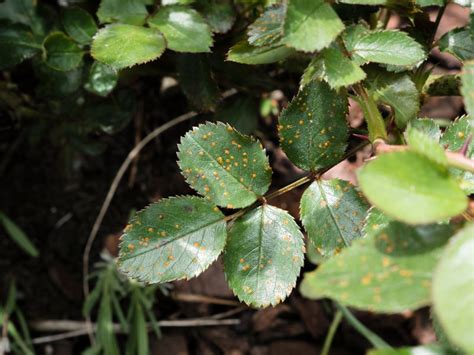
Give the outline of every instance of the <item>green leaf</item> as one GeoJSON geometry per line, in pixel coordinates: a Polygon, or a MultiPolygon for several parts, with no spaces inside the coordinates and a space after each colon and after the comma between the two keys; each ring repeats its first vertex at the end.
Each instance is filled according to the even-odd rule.
{"type": "Polygon", "coordinates": [[[152,27],[159,29],[165,36],[168,48],[180,52],[188,52],[192,53],[203,52],[209,52],[212,45],[212,36],[210,28],[199,13],[195,10],[184,6],[164,6],[158,12],[148,19],[148,24],[152,27]]]}
{"type": "Polygon", "coordinates": [[[352,55],[355,62],[360,65],[370,62],[403,66],[412,66],[425,59],[426,55],[420,44],[405,33],[397,30],[381,30],[371,31],[365,30],[361,25],[350,27],[345,36],[345,42],[347,48],[352,55]]]}
{"type": "Polygon", "coordinates": [[[445,5],[445,0],[416,0],[416,4],[420,6],[421,7],[435,6],[439,6],[440,7],[445,5]]]}
{"type": "Polygon", "coordinates": [[[225,33],[229,31],[232,27],[236,19],[236,15],[231,0],[198,0],[197,4],[196,4],[199,11],[205,18],[207,22],[211,27],[214,32],[221,33],[225,33]]]}
{"type": "Polygon", "coordinates": [[[30,240],[23,230],[18,226],[10,219],[4,213],[0,212],[0,224],[2,224],[5,230],[13,241],[22,249],[28,254],[32,257],[38,257],[39,253],[38,249],[35,246],[30,240]]]}
{"type": "Polygon", "coordinates": [[[437,142],[439,142],[441,135],[441,131],[440,127],[434,120],[427,118],[420,118],[418,119],[412,119],[408,124],[408,129],[416,129],[423,133],[437,142]]]}
{"type": "Polygon", "coordinates": [[[410,224],[419,224],[435,222],[454,216],[463,212],[467,205],[467,201],[465,195],[454,178],[441,167],[415,152],[409,151],[401,151],[383,154],[369,163],[358,171],[358,178],[361,189],[370,202],[392,217],[410,224]]]}
{"type": "Polygon", "coordinates": [[[328,166],[337,162],[343,157],[347,143],[348,129],[345,116],[347,111],[347,99],[345,94],[339,94],[332,90],[326,83],[314,81],[303,88],[296,96],[282,113],[279,122],[279,130],[281,146],[291,161],[299,167],[306,170],[315,171],[320,168],[328,166]]]}
{"type": "Polygon", "coordinates": [[[474,59],[474,40],[473,36],[471,36],[469,28],[457,28],[448,32],[442,36],[438,43],[439,45],[439,49],[443,52],[447,52],[453,55],[457,58],[462,61],[472,59],[474,59]]]}
{"type": "Polygon", "coordinates": [[[252,137],[242,135],[230,126],[219,122],[217,124],[211,123],[202,124],[187,133],[180,141],[178,156],[178,163],[187,182],[202,195],[219,206],[230,208],[240,208],[248,206],[267,191],[271,181],[271,169],[266,155],[260,143],[252,137]]]}
{"type": "Polygon", "coordinates": [[[195,0],[161,0],[161,4],[165,6],[170,5],[187,5],[195,2],[195,0]]]}
{"type": "Polygon", "coordinates": [[[366,214],[369,207],[366,201],[361,197],[361,193],[356,190],[349,182],[336,179],[331,180],[317,180],[308,187],[301,198],[300,207],[300,214],[303,225],[308,234],[309,241],[317,250],[322,256],[331,256],[338,253],[345,247],[351,245],[352,241],[362,236],[362,228],[365,221],[366,214]]]}
{"type": "Polygon", "coordinates": [[[286,58],[295,53],[294,49],[283,46],[272,47],[268,46],[259,47],[251,46],[244,40],[231,47],[228,53],[227,60],[244,64],[269,64],[285,60],[286,58]]]}
{"type": "Polygon", "coordinates": [[[94,38],[91,49],[91,53],[94,58],[99,61],[109,65],[116,69],[120,69],[154,60],[161,56],[166,46],[164,38],[159,31],[155,29],[123,24],[112,24],[101,29],[94,38]]]}
{"type": "Polygon", "coordinates": [[[84,86],[86,90],[103,97],[107,96],[111,92],[112,92],[116,85],[118,80],[118,76],[117,71],[107,65],[103,64],[99,62],[94,62],[91,67],[89,72],[89,76],[87,81],[84,86]]]}
{"type": "Polygon", "coordinates": [[[459,96],[460,94],[461,79],[459,75],[455,74],[451,74],[443,75],[431,74],[428,78],[423,88],[423,92],[430,96],[459,96]]]}
{"type": "MultiPolygon", "coordinates": [[[[34,33],[38,34],[43,31],[42,24],[40,19],[37,15],[36,6],[37,0],[6,0],[0,3],[0,19],[9,21],[9,22],[22,24],[28,26],[32,29],[34,33]]],[[[2,52],[3,55],[8,52],[2,52]]]]}
{"type": "Polygon", "coordinates": [[[199,111],[209,111],[215,108],[220,98],[219,88],[213,77],[211,70],[208,56],[203,54],[181,54],[177,61],[177,66],[179,77],[179,82],[182,89],[188,99],[199,111]]]}
{"type": "Polygon", "coordinates": [[[461,76],[462,82],[461,92],[463,96],[465,107],[467,112],[474,117],[474,60],[468,61],[464,63],[462,72],[461,76]]]}
{"type": "MultiPolygon", "coordinates": [[[[457,118],[451,125],[447,127],[443,135],[440,140],[440,144],[450,151],[455,152],[460,150],[463,146],[468,138],[474,136],[474,120],[468,115],[457,118]]],[[[474,182],[474,175],[473,173],[457,169],[451,169],[452,174],[467,181],[474,182]]],[[[472,139],[467,147],[466,156],[471,159],[474,159],[474,142],[472,139]]]]}
{"type": "Polygon", "coordinates": [[[52,68],[41,61],[36,61],[33,66],[36,76],[41,80],[37,88],[36,87],[38,93],[50,95],[53,98],[64,98],[76,92],[81,87],[83,76],[83,68],[79,67],[69,71],[59,71],[52,68]]]}
{"type": "Polygon", "coordinates": [[[0,50],[2,54],[0,57],[0,70],[12,67],[32,57],[41,51],[41,43],[39,43],[34,35],[23,25],[0,23],[0,50]]]}
{"type": "Polygon", "coordinates": [[[132,25],[143,25],[148,12],[144,3],[142,0],[101,0],[99,8],[97,12],[97,16],[102,24],[106,23],[119,22],[132,25]]]}
{"type": "Polygon", "coordinates": [[[405,128],[408,122],[412,119],[416,118],[420,108],[420,95],[415,85],[408,74],[389,73],[385,71],[371,71],[366,82],[370,93],[376,102],[388,105],[392,107],[396,124],[400,128],[405,128]]]}
{"type": "Polygon", "coordinates": [[[434,309],[438,319],[440,321],[450,340],[462,348],[465,352],[470,354],[474,353],[474,339],[472,336],[472,322],[474,318],[474,295],[473,291],[474,279],[474,257],[474,224],[469,224],[454,236],[445,250],[435,272],[433,282],[433,289],[434,309]]]}
{"type": "Polygon", "coordinates": [[[409,145],[412,150],[438,164],[442,167],[447,168],[448,162],[444,150],[437,141],[433,139],[427,135],[423,132],[415,128],[412,127],[407,130],[406,134],[406,138],[409,145]]]}
{"type": "Polygon", "coordinates": [[[366,73],[356,64],[348,58],[338,49],[331,47],[323,50],[322,54],[324,65],[324,78],[332,88],[337,89],[341,87],[346,87],[354,84],[366,78],[366,73]]]}
{"type": "Polygon", "coordinates": [[[374,349],[369,351],[367,355],[448,355],[449,353],[441,346],[437,344],[430,344],[426,345],[413,347],[408,347],[393,349],[374,349]]]}
{"type": "Polygon", "coordinates": [[[300,289],[303,295],[312,299],[327,297],[332,298],[346,305],[366,310],[388,313],[396,313],[408,310],[413,310],[429,304],[431,300],[430,293],[432,274],[434,268],[442,252],[442,247],[451,235],[452,229],[449,225],[432,225],[413,227],[391,220],[375,209],[369,215],[366,228],[367,236],[354,242],[350,248],[343,249],[341,253],[327,260],[314,271],[305,274],[300,289]]]}
{"type": "Polygon", "coordinates": [[[236,220],[229,231],[229,237],[224,256],[224,266],[227,280],[232,290],[242,302],[257,307],[273,306],[284,300],[291,292],[294,287],[304,261],[304,245],[303,236],[293,218],[285,211],[269,205],[266,204],[250,211],[243,216],[236,220]]]}
{"type": "Polygon", "coordinates": [[[252,97],[243,95],[233,95],[233,96],[223,101],[217,108],[214,119],[217,121],[225,122],[236,128],[240,132],[247,134],[251,134],[256,130],[258,125],[259,111],[258,103],[256,99],[252,97]]]}
{"type": "Polygon", "coordinates": [[[321,0],[314,0],[310,1],[304,0],[291,0],[288,5],[284,25],[284,42],[289,46],[304,51],[311,52],[328,47],[344,28],[344,25],[336,13],[329,4],[321,0]]]}
{"type": "Polygon", "coordinates": [[[56,70],[63,71],[68,71],[79,67],[82,63],[82,58],[84,53],[76,44],[73,40],[61,32],[53,32],[47,36],[43,43],[44,53],[44,60],[47,65],[56,70]]]}
{"type": "Polygon", "coordinates": [[[281,6],[268,7],[265,11],[257,20],[248,27],[248,44],[255,46],[269,46],[280,45],[281,43],[283,32],[283,25],[285,18],[285,6],[279,5],[281,6]]]}
{"type": "Polygon", "coordinates": [[[223,250],[226,239],[226,223],[223,214],[215,207],[204,199],[190,196],[185,196],[160,200],[134,215],[121,238],[119,261],[119,268],[130,277],[149,283],[161,283],[185,278],[189,279],[202,273],[219,255],[223,250]]]}
{"type": "Polygon", "coordinates": [[[78,7],[73,7],[65,9],[62,15],[62,20],[64,28],[68,35],[78,43],[86,45],[92,43],[92,38],[97,31],[97,26],[92,16],[86,11],[78,7]]]}

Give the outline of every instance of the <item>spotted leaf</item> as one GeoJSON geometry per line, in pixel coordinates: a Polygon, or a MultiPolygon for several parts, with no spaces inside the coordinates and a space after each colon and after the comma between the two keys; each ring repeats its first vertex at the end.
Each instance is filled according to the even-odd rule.
{"type": "Polygon", "coordinates": [[[274,305],[286,298],[294,287],[304,261],[304,247],[303,236],[294,220],[286,211],[266,204],[249,212],[235,222],[229,232],[229,238],[224,257],[224,262],[226,277],[231,288],[240,300],[255,307],[263,307],[269,305],[274,305]]]}
{"type": "Polygon", "coordinates": [[[267,8],[263,14],[252,24],[249,26],[248,35],[248,43],[254,46],[265,46],[282,44],[281,42],[283,31],[283,26],[285,15],[285,6],[276,6],[267,8]]]}
{"type": "Polygon", "coordinates": [[[281,146],[291,161],[302,169],[314,171],[318,169],[335,163],[343,157],[347,143],[348,129],[345,116],[347,109],[347,96],[343,93],[339,94],[334,91],[324,82],[313,81],[304,87],[291,102],[280,118],[279,130],[281,146]]]}
{"type": "Polygon", "coordinates": [[[271,169],[265,152],[261,144],[252,137],[243,135],[230,126],[219,122],[217,124],[207,123],[194,128],[181,139],[178,155],[179,159],[178,163],[187,182],[202,195],[219,206],[230,208],[239,208],[248,206],[267,191],[271,181],[271,169]]]}
{"type": "Polygon", "coordinates": [[[223,250],[226,238],[226,223],[223,214],[214,206],[203,198],[187,196],[174,198],[164,199],[149,206],[135,215],[125,229],[121,239],[119,261],[119,268],[129,276],[148,283],[161,283],[185,278],[189,279],[203,272],[219,255],[223,250]]]}
{"type": "Polygon", "coordinates": [[[324,256],[331,256],[339,251],[346,246],[350,246],[353,240],[362,236],[362,229],[369,206],[358,191],[348,182],[336,179],[333,180],[318,180],[312,183],[303,194],[300,207],[301,209],[300,214],[302,222],[308,234],[310,246],[324,256]]]}
{"type": "Polygon", "coordinates": [[[301,288],[301,292],[307,297],[314,299],[326,297],[335,299],[344,304],[361,309],[379,312],[396,313],[408,310],[412,310],[431,303],[431,282],[433,270],[441,254],[444,245],[452,233],[452,228],[448,225],[429,225],[414,227],[390,219],[377,210],[373,210],[369,215],[366,227],[367,236],[354,242],[350,248],[346,248],[339,254],[323,263],[317,270],[305,274],[301,288]]]}

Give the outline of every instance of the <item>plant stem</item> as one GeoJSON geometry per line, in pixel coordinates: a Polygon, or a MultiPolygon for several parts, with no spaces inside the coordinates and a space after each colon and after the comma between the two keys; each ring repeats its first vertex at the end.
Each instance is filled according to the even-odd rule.
{"type": "Polygon", "coordinates": [[[329,330],[325,339],[323,347],[321,353],[321,355],[328,355],[334,336],[343,316],[343,313],[339,310],[338,310],[335,315],[331,324],[329,330]]]}
{"type": "Polygon", "coordinates": [[[348,308],[337,302],[335,302],[336,307],[339,309],[347,321],[377,349],[382,349],[387,348],[391,349],[391,346],[376,334],[369,329],[356,318],[348,308]]]}

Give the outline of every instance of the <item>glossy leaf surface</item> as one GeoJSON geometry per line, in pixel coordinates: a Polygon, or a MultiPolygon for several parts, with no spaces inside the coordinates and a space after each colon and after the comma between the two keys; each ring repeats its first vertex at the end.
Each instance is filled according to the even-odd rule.
{"type": "Polygon", "coordinates": [[[41,51],[41,42],[40,44],[26,26],[9,24],[0,26],[0,50],[2,54],[0,57],[0,69],[8,68],[19,64],[25,60],[32,57],[41,51]]]}
{"type": "Polygon", "coordinates": [[[227,60],[243,64],[268,64],[278,62],[284,60],[295,52],[295,50],[284,46],[280,46],[274,47],[270,46],[258,47],[249,45],[246,41],[241,41],[229,49],[227,60]]]}
{"type": "Polygon", "coordinates": [[[231,288],[240,300],[255,307],[262,307],[270,305],[275,305],[283,301],[290,293],[294,287],[304,261],[304,247],[303,236],[293,218],[285,211],[269,205],[264,205],[248,212],[242,217],[235,221],[229,231],[229,238],[224,256],[224,264],[226,277],[231,288]]]}
{"type": "Polygon", "coordinates": [[[230,208],[238,208],[248,206],[267,191],[271,180],[271,169],[266,155],[260,143],[252,137],[242,135],[230,126],[219,122],[217,124],[211,123],[202,124],[187,133],[180,141],[178,155],[180,168],[187,182],[202,195],[219,206],[230,208]]]}
{"type": "Polygon", "coordinates": [[[88,80],[85,84],[85,88],[89,91],[94,93],[100,96],[107,96],[115,87],[117,83],[118,79],[118,75],[116,70],[105,64],[98,62],[94,62],[90,68],[88,80]]]}
{"type": "Polygon", "coordinates": [[[119,262],[120,269],[130,277],[149,283],[161,283],[185,278],[189,279],[203,272],[217,258],[224,248],[226,237],[226,225],[223,214],[209,202],[202,198],[188,196],[164,199],[149,206],[135,215],[125,229],[121,238],[119,262]]]}
{"type": "Polygon", "coordinates": [[[94,35],[97,31],[97,26],[92,16],[86,11],[78,7],[73,7],[65,9],[62,15],[62,20],[65,30],[69,36],[77,42],[81,44],[90,44],[94,35]]]}

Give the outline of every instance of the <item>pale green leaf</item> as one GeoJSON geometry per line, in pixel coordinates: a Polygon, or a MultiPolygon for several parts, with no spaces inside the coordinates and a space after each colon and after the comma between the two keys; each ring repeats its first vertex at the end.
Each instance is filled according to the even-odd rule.
{"type": "Polygon", "coordinates": [[[445,0],[416,0],[416,4],[420,6],[421,7],[436,6],[440,7],[445,5],[445,0]]]}
{"type": "Polygon", "coordinates": [[[161,0],[161,4],[165,6],[172,5],[188,5],[195,2],[195,0],[161,0]]]}
{"type": "Polygon", "coordinates": [[[272,46],[281,44],[281,41],[283,33],[283,25],[285,18],[286,7],[282,5],[279,6],[269,7],[265,11],[257,20],[248,27],[248,44],[255,46],[272,46]]]}
{"type": "Polygon", "coordinates": [[[351,247],[343,249],[341,253],[329,259],[319,266],[315,271],[305,274],[301,287],[302,294],[308,298],[315,299],[326,297],[332,298],[346,305],[375,312],[394,313],[416,309],[429,304],[431,300],[430,290],[433,270],[442,252],[442,248],[452,232],[452,228],[448,225],[432,225],[413,227],[390,219],[376,210],[372,210],[369,216],[366,230],[368,235],[364,238],[354,241],[351,247]]]}
{"type": "Polygon", "coordinates": [[[371,71],[366,82],[369,91],[376,102],[388,105],[392,107],[396,124],[400,128],[405,128],[408,122],[412,119],[416,118],[420,108],[420,95],[414,83],[408,74],[399,74],[382,71],[371,71]]]}
{"type": "Polygon", "coordinates": [[[412,150],[424,156],[434,162],[445,168],[447,167],[448,163],[444,150],[438,142],[427,135],[423,132],[411,126],[406,133],[406,138],[411,150],[412,150]]]}
{"type": "Polygon", "coordinates": [[[441,131],[440,127],[434,120],[427,118],[419,118],[417,119],[412,119],[408,124],[408,129],[416,129],[420,131],[437,142],[439,142],[441,135],[441,131]]]}
{"type": "Polygon", "coordinates": [[[447,52],[453,55],[457,58],[462,61],[472,59],[474,59],[474,39],[470,32],[469,28],[457,28],[450,31],[441,37],[438,43],[439,45],[439,49],[443,52],[447,52]]]}
{"type": "Polygon", "coordinates": [[[300,212],[301,220],[308,234],[308,238],[310,243],[310,248],[315,248],[322,256],[331,256],[340,252],[343,248],[351,245],[352,241],[362,236],[362,229],[369,206],[358,191],[348,182],[336,179],[332,180],[318,180],[312,183],[306,190],[301,198],[300,207],[300,212]]]}
{"type": "Polygon", "coordinates": [[[266,204],[250,211],[234,222],[229,232],[229,236],[224,256],[224,266],[227,280],[231,288],[240,300],[255,307],[263,307],[280,303],[289,295],[294,287],[304,261],[304,245],[303,236],[293,218],[285,211],[269,205],[266,204]]]}
{"type": "Polygon", "coordinates": [[[5,230],[8,234],[12,240],[14,242],[22,249],[28,254],[33,257],[37,257],[39,255],[39,251],[31,241],[23,230],[2,212],[0,212],[0,224],[2,224],[5,230]]]}
{"type": "Polygon", "coordinates": [[[433,282],[433,289],[434,309],[438,319],[449,338],[452,342],[459,346],[468,354],[474,353],[474,338],[472,335],[472,330],[474,315],[474,224],[469,224],[452,238],[443,255],[435,271],[433,282]]]}
{"type": "Polygon", "coordinates": [[[444,169],[418,153],[410,151],[402,151],[383,154],[367,164],[358,171],[358,178],[361,190],[370,202],[392,217],[407,223],[418,224],[437,222],[456,215],[462,213],[467,206],[467,200],[457,181],[444,169]]]}
{"type": "Polygon", "coordinates": [[[44,59],[47,65],[56,70],[63,71],[68,71],[76,68],[82,64],[82,60],[84,53],[76,44],[72,39],[61,32],[53,32],[47,36],[43,43],[44,53],[44,59]]]}
{"type": "Polygon", "coordinates": [[[338,161],[343,157],[347,143],[348,129],[345,116],[347,111],[347,97],[343,94],[339,94],[334,91],[324,82],[313,81],[300,90],[280,116],[279,125],[279,131],[281,146],[291,161],[302,169],[313,171],[332,164],[338,161]]]}
{"type": "MultiPolygon", "coordinates": [[[[474,137],[474,121],[470,115],[466,115],[458,118],[452,124],[447,127],[440,140],[440,144],[448,150],[454,152],[459,151],[464,145],[469,137],[474,137]]],[[[465,180],[474,183],[474,173],[465,171],[458,169],[451,169],[452,174],[465,180]]],[[[466,151],[466,156],[472,160],[474,157],[474,140],[471,139],[466,151]]],[[[474,191],[470,190],[468,191],[474,194],[474,191]]]]}
{"type": "Polygon", "coordinates": [[[405,33],[397,30],[382,30],[370,31],[366,30],[360,25],[349,29],[345,36],[345,41],[347,48],[352,55],[356,63],[361,65],[370,62],[403,66],[413,66],[425,59],[426,55],[420,44],[405,33]]]}
{"type": "Polygon", "coordinates": [[[91,49],[91,54],[96,60],[109,65],[116,69],[120,69],[131,66],[148,62],[156,59],[161,56],[166,46],[164,38],[159,31],[155,29],[123,24],[112,24],[101,29],[94,38],[91,49]]]}
{"type": "Polygon", "coordinates": [[[326,49],[321,53],[324,61],[324,78],[332,88],[337,88],[350,86],[366,78],[366,73],[356,64],[342,53],[339,49],[330,47],[326,49]]]}
{"type": "Polygon", "coordinates": [[[231,47],[228,53],[227,60],[243,64],[268,64],[278,62],[284,60],[291,55],[295,53],[294,49],[283,46],[271,47],[267,46],[259,47],[249,45],[246,41],[242,41],[231,47]]]}
{"type": "Polygon", "coordinates": [[[462,82],[461,93],[462,93],[466,110],[470,115],[474,116],[474,60],[468,61],[464,63],[462,72],[461,76],[462,82]]]}
{"type": "Polygon", "coordinates": [[[223,250],[226,239],[226,223],[223,214],[209,202],[202,198],[186,196],[160,200],[135,215],[125,229],[121,239],[119,261],[119,269],[132,278],[149,283],[161,283],[185,278],[189,279],[200,274],[214,262],[223,250]]]}
{"type": "Polygon", "coordinates": [[[178,156],[178,163],[187,182],[202,195],[219,206],[230,208],[239,208],[249,206],[267,191],[271,181],[271,169],[266,155],[260,143],[252,137],[242,135],[230,126],[219,122],[217,124],[211,123],[202,124],[187,133],[180,141],[178,156]]]}
{"type": "Polygon", "coordinates": [[[211,70],[208,56],[204,54],[181,54],[177,60],[177,66],[180,85],[184,93],[193,106],[200,111],[209,111],[215,109],[220,97],[219,89],[213,77],[211,70]]]}
{"type": "Polygon", "coordinates": [[[101,24],[106,23],[119,22],[134,25],[142,25],[145,21],[148,12],[144,3],[142,0],[101,0],[99,8],[97,12],[97,16],[101,24]]]}
{"type": "Polygon", "coordinates": [[[183,6],[164,6],[158,12],[148,19],[148,23],[151,27],[159,29],[165,36],[168,48],[175,51],[192,53],[203,52],[209,52],[212,45],[212,36],[210,27],[196,10],[183,6]]]}
{"type": "Polygon", "coordinates": [[[443,347],[437,344],[430,344],[428,345],[419,346],[413,347],[408,347],[393,349],[374,349],[369,351],[367,355],[449,355],[451,352],[446,351],[443,347]]]}
{"type": "Polygon", "coordinates": [[[6,23],[0,25],[0,52],[2,53],[0,57],[0,70],[15,66],[41,52],[41,45],[27,27],[17,24],[4,24],[6,23]]]}
{"type": "Polygon", "coordinates": [[[97,26],[94,19],[88,12],[78,7],[72,7],[65,9],[62,15],[62,20],[64,28],[67,34],[73,39],[77,42],[81,44],[90,44],[94,35],[97,31],[97,26]]]}
{"type": "Polygon", "coordinates": [[[322,0],[314,0],[310,1],[304,0],[291,0],[288,5],[286,16],[284,23],[284,41],[287,45],[299,50],[311,52],[328,47],[344,28],[344,25],[336,13],[329,4],[322,0]]]}
{"type": "Polygon", "coordinates": [[[87,81],[84,85],[85,89],[100,96],[107,96],[111,92],[112,92],[116,85],[118,80],[118,75],[116,70],[105,64],[98,62],[94,62],[91,67],[89,72],[89,76],[87,81]]]}

